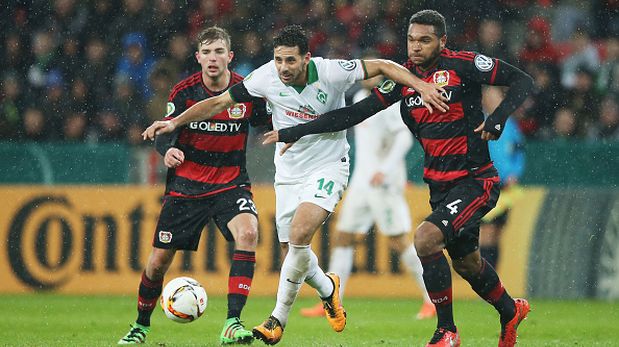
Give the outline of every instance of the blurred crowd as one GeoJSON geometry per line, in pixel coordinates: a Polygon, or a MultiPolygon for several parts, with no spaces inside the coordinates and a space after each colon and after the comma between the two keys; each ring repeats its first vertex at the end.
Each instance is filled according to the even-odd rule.
{"type": "Polygon", "coordinates": [[[230,31],[235,59],[230,67],[244,75],[272,58],[271,40],[275,31],[290,23],[302,24],[309,35],[313,55],[334,58],[360,57],[368,48],[377,51],[380,56],[399,62],[406,61],[406,33],[409,17],[420,9],[433,8],[444,14],[448,23],[448,48],[476,51],[511,62],[531,74],[536,82],[533,94],[515,115],[523,134],[530,139],[579,139],[619,141],[619,1],[499,0],[439,1],[324,0],[271,1],[249,0],[16,0],[8,0],[0,7],[0,85],[0,141],[47,141],[98,142],[121,141],[136,145],[142,144],[140,133],[147,124],[162,117],[169,92],[175,83],[200,69],[193,56],[196,46],[193,39],[203,27],[220,25],[230,31]]]}

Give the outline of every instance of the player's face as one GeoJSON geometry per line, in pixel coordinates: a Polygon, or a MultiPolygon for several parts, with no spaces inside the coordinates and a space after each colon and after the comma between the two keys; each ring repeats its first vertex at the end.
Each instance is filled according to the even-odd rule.
{"type": "Polygon", "coordinates": [[[287,85],[304,85],[307,80],[306,72],[308,64],[310,60],[311,54],[308,52],[303,55],[300,52],[298,46],[293,47],[283,46],[274,47],[274,60],[280,80],[287,85]]]}
{"type": "Polygon", "coordinates": [[[408,56],[414,64],[422,67],[428,67],[433,63],[440,54],[441,50],[445,48],[446,38],[445,34],[439,38],[435,33],[433,26],[414,23],[409,26],[407,37],[407,42],[408,56]]]}
{"type": "Polygon", "coordinates": [[[198,50],[195,54],[196,59],[202,68],[202,72],[211,78],[217,78],[223,74],[225,70],[227,70],[229,64],[233,57],[233,52],[229,50],[226,44],[223,40],[216,40],[211,42],[199,44],[198,50]]]}

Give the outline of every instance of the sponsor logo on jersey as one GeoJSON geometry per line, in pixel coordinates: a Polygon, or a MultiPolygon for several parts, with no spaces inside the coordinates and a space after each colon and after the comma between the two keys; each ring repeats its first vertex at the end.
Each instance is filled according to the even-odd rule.
{"type": "Polygon", "coordinates": [[[170,102],[168,102],[167,105],[166,113],[165,117],[167,117],[173,114],[175,110],[175,106],[174,103],[170,102]]]}
{"type": "Polygon", "coordinates": [[[287,92],[279,92],[279,96],[282,97],[286,97],[291,95],[291,93],[286,91],[287,92]]]}
{"type": "Polygon", "coordinates": [[[193,122],[189,123],[189,129],[194,130],[199,130],[211,132],[226,132],[235,133],[240,131],[241,125],[240,123],[225,123],[206,121],[199,122],[193,122]]]}
{"type": "Polygon", "coordinates": [[[299,112],[305,113],[309,113],[314,115],[318,114],[317,113],[310,104],[302,106],[299,108],[299,112]]]}
{"type": "Polygon", "coordinates": [[[235,105],[227,110],[228,112],[229,118],[234,119],[239,119],[244,117],[245,115],[246,109],[246,105],[244,104],[235,104],[235,105]]]}
{"type": "Polygon", "coordinates": [[[319,89],[318,88],[318,92],[316,97],[318,101],[324,104],[327,102],[328,96],[323,90],[319,89]]]}
{"type": "Polygon", "coordinates": [[[492,70],[494,66],[494,60],[484,55],[478,54],[474,59],[474,63],[477,69],[482,72],[487,72],[492,70]]]}
{"type": "Polygon", "coordinates": [[[172,233],[168,231],[159,231],[158,237],[160,242],[162,243],[166,243],[167,244],[171,242],[172,238],[172,233]]]}
{"type": "MultiPolygon", "coordinates": [[[[414,95],[405,99],[405,105],[412,108],[417,107],[424,106],[425,104],[421,96],[422,95],[416,95],[416,97],[414,93],[414,95]]],[[[443,93],[440,93],[446,98],[448,102],[451,101],[453,91],[447,91],[443,93]]]]}
{"type": "Polygon", "coordinates": [[[355,69],[357,65],[356,61],[352,60],[339,60],[338,62],[341,67],[345,70],[347,71],[351,71],[355,69]]]}
{"type": "Polygon", "coordinates": [[[390,80],[385,80],[378,88],[379,91],[384,94],[388,94],[390,92],[394,90],[396,84],[394,81],[390,80]]]}
{"type": "Polygon", "coordinates": [[[449,72],[445,70],[441,70],[436,72],[435,72],[433,76],[433,80],[434,84],[440,87],[442,87],[448,85],[450,76],[449,72]]]}
{"type": "Polygon", "coordinates": [[[303,105],[305,106],[300,106],[297,112],[286,110],[285,113],[287,116],[306,120],[313,120],[318,118],[317,112],[315,111],[311,105],[303,105]]]}

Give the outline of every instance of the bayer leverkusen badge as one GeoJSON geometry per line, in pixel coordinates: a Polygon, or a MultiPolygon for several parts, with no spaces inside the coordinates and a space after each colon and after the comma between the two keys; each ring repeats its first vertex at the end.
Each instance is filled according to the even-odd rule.
{"type": "Polygon", "coordinates": [[[234,106],[228,109],[229,118],[234,119],[240,119],[244,117],[246,110],[246,105],[244,104],[235,104],[234,106]]]}
{"type": "Polygon", "coordinates": [[[450,76],[448,71],[444,70],[440,70],[440,71],[435,72],[433,76],[433,80],[434,84],[440,87],[441,87],[445,86],[449,84],[449,78],[450,76]]]}

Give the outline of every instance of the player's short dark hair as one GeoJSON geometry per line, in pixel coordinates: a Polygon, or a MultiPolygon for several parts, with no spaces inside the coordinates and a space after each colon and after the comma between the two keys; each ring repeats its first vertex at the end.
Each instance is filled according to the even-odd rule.
{"type": "Polygon", "coordinates": [[[216,26],[212,26],[205,29],[200,32],[197,37],[197,43],[198,49],[201,44],[209,44],[217,40],[222,40],[230,51],[231,47],[231,41],[230,36],[226,30],[220,27],[216,26]]]}
{"type": "Polygon", "coordinates": [[[444,16],[438,12],[434,10],[422,10],[412,15],[409,21],[409,25],[413,24],[432,25],[434,28],[435,33],[439,38],[446,34],[446,22],[444,16]]]}
{"type": "Polygon", "coordinates": [[[304,31],[300,25],[288,25],[281,30],[273,39],[273,47],[283,46],[290,47],[298,47],[299,51],[302,55],[309,52],[309,48],[308,39],[304,31]]]}

